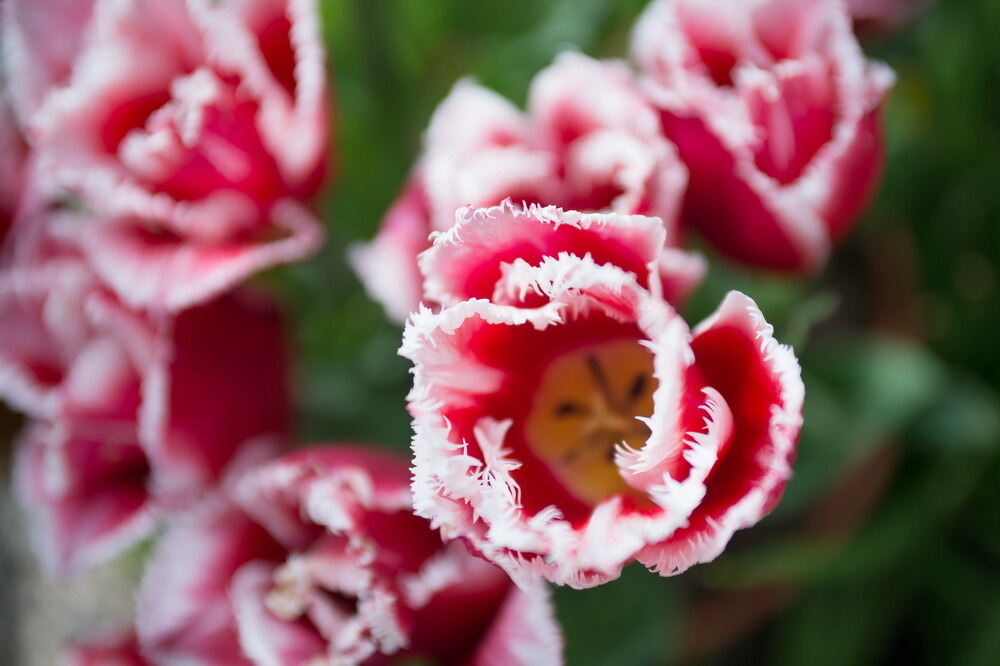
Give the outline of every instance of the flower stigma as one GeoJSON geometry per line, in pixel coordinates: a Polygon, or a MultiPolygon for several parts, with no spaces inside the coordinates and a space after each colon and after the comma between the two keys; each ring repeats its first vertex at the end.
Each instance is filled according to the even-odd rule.
{"type": "Polygon", "coordinates": [[[623,479],[615,463],[615,448],[622,443],[633,449],[642,449],[650,434],[648,426],[636,417],[650,417],[653,412],[656,381],[653,375],[653,354],[634,340],[616,340],[573,350],[557,357],[542,371],[541,380],[525,424],[525,437],[532,452],[547,465],[572,494],[582,501],[595,504],[617,493],[639,496],[623,479]]]}

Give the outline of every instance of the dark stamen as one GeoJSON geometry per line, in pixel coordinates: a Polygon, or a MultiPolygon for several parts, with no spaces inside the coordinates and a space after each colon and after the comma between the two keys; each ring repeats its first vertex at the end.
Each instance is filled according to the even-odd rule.
{"type": "Polygon", "coordinates": [[[644,395],[647,383],[647,378],[645,374],[641,374],[636,377],[631,386],[628,393],[629,403],[634,402],[644,395]]]}
{"type": "Polygon", "coordinates": [[[615,462],[616,446],[618,442],[612,441],[608,449],[607,454],[607,461],[612,464],[615,462]]]}
{"type": "Polygon", "coordinates": [[[577,458],[579,454],[580,450],[577,448],[571,450],[562,456],[561,461],[563,465],[568,465],[573,463],[577,458]]]}
{"type": "Polygon", "coordinates": [[[587,364],[605,403],[615,411],[621,411],[615,396],[612,386],[599,361],[595,355],[589,354],[586,358],[587,364]]]}
{"type": "Polygon", "coordinates": [[[571,402],[565,402],[560,404],[555,408],[554,412],[556,416],[561,418],[576,415],[582,415],[588,412],[586,408],[577,403],[571,402]]]}

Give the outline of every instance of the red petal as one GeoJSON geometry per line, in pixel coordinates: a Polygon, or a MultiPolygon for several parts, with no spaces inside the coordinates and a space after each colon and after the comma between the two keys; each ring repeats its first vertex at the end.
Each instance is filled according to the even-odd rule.
{"type": "Polygon", "coordinates": [[[237,292],[181,313],[159,342],[158,363],[153,376],[147,379],[141,430],[156,471],[156,492],[164,497],[186,499],[220,480],[237,458],[245,465],[249,456],[258,460],[269,456],[283,445],[289,431],[288,372],[281,318],[270,302],[251,292],[237,292]]]}
{"type": "Polygon", "coordinates": [[[155,662],[249,665],[240,647],[229,594],[232,577],[239,568],[249,561],[278,561],[284,554],[283,549],[261,528],[246,518],[242,512],[220,501],[214,500],[178,518],[159,542],[148,564],[137,597],[137,632],[144,650],[155,662]]]}
{"type": "Polygon", "coordinates": [[[21,502],[32,512],[35,544],[42,562],[50,572],[61,575],[75,573],[116,556],[140,539],[148,535],[155,525],[147,489],[150,465],[125,423],[122,433],[108,432],[107,426],[97,432],[65,435],[58,426],[35,425],[29,428],[20,442],[15,468],[16,485],[21,502]]]}
{"type": "Polygon", "coordinates": [[[735,531],[753,525],[769,513],[780,497],[790,473],[801,423],[804,391],[798,364],[789,349],[778,344],[752,299],[732,291],[717,312],[698,328],[692,345],[695,355],[695,365],[705,383],[724,397],[732,414],[733,432],[719,461],[708,478],[706,495],[685,526],[668,539],[646,549],[639,559],[664,574],[678,573],[697,563],[709,561],[719,555],[735,531]]]}
{"type": "Polygon", "coordinates": [[[73,645],[63,656],[62,666],[150,666],[140,652],[137,640],[133,630],[129,630],[93,639],[73,645]]]}

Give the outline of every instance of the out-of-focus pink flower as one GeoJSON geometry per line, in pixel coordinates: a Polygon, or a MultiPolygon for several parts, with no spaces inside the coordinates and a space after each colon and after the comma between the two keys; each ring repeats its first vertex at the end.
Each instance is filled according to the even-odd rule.
{"type": "Polygon", "coordinates": [[[53,191],[68,190],[79,196],[91,214],[63,231],[74,235],[103,279],[129,304],[175,309],[205,300],[255,271],[304,256],[318,245],[322,230],[304,203],[321,184],[327,147],[327,95],[323,48],[315,0],[246,0],[218,3],[207,0],[95,0],[91,3],[12,0],[4,8],[9,38],[11,91],[36,151],[39,176],[53,191]]]}
{"type": "Polygon", "coordinates": [[[873,28],[889,28],[897,26],[916,14],[930,4],[930,0],[846,0],[847,7],[852,17],[860,29],[873,28]]]}
{"type": "Polygon", "coordinates": [[[68,83],[74,63],[81,48],[96,0],[4,0],[0,10],[0,34],[8,78],[10,97],[19,118],[26,124],[28,119],[41,105],[51,90],[68,83]]]}
{"type": "Polygon", "coordinates": [[[583,211],[608,211],[644,214],[662,218],[672,245],[679,240],[674,232],[675,219],[686,182],[686,173],[671,144],[662,137],[655,111],[639,93],[636,82],[624,63],[595,61],[577,53],[564,53],[532,82],[526,114],[495,93],[467,80],[460,81],[435,112],[426,134],[424,152],[404,192],[387,215],[375,240],[352,251],[352,263],[372,296],[384,305],[389,315],[400,322],[417,306],[421,292],[415,256],[429,245],[428,234],[452,228],[458,208],[468,205],[484,207],[496,205],[508,198],[517,203],[536,203],[583,211]]]}
{"type": "Polygon", "coordinates": [[[19,496],[33,513],[31,524],[42,561],[53,573],[69,574],[111,557],[149,532],[157,514],[194,501],[234,465],[274,453],[284,441],[289,420],[283,340],[279,319],[273,308],[253,294],[239,292],[189,310],[174,319],[159,320],[123,306],[78,258],[68,254],[7,269],[0,277],[0,397],[35,420],[21,440],[15,471],[19,496]]]}
{"type": "Polygon", "coordinates": [[[533,265],[518,261],[502,277],[491,299],[469,299],[434,312],[424,309],[410,317],[400,353],[413,361],[414,385],[408,401],[414,418],[414,507],[449,539],[461,539],[521,582],[540,576],[560,584],[586,588],[617,577],[624,565],[635,558],[667,576],[718,556],[735,530],[754,524],[773,508],[787,480],[800,426],[804,388],[792,350],[779,345],[751,299],[735,292],[694,333],[665,301],[642,287],[633,274],[586,257],[564,254],[533,265]],[[528,295],[533,307],[521,307],[528,295]]]}
{"type": "Polygon", "coordinates": [[[111,635],[76,644],[64,652],[59,666],[148,666],[149,662],[144,659],[139,650],[135,633],[131,631],[111,635]]]}
{"type": "Polygon", "coordinates": [[[726,254],[748,264],[778,270],[807,271],[822,266],[832,247],[864,211],[881,174],[884,151],[879,108],[894,79],[888,67],[866,60],[852,32],[851,21],[841,0],[723,0],[709,5],[697,0],[656,0],[637,23],[632,53],[646,74],[645,91],[660,109],[664,133],[674,142],[691,175],[681,218],[726,254]]]}
{"type": "Polygon", "coordinates": [[[25,185],[25,173],[26,147],[22,137],[4,100],[0,97],[0,175],[0,225],[0,248],[2,248],[7,233],[15,220],[22,197],[22,191],[25,185]]]}
{"type": "Polygon", "coordinates": [[[429,657],[442,664],[541,665],[560,663],[561,639],[544,589],[520,590],[501,571],[468,554],[459,544],[445,546],[424,520],[411,514],[408,470],[404,462],[362,447],[330,446],[306,449],[248,471],[218,497],[177,521],[159,543],[140,587],[137,625],[141,642],[149,657],[160,663],[294,666],[307,663],[384,664],[393,656],[429,657]]]}

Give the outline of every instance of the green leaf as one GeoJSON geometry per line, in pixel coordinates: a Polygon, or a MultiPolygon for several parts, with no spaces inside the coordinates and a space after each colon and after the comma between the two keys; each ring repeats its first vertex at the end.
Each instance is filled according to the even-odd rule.
{"type": "MultiPolygon", "coordinates": [[[[843,401],[846,413],[840,428],[826,434],[829,440],[826,444],[843,446],[856,450],[865,450],[896,434],[900,429],[908,425],[941,394],[948,377],[945,366],[927,349],[913,342],[888,336],[843,341],[810,349],[803,363],[812,369],[814,381],[821,381],[843,401]]],[[[807,383],[807,397],[811,388],[807,383]]]]}
{"type": "Polygon", "coordinates": [[[992,389],[974,378],[965,376],[955,379],[937,400],[921,415],[911,429],[911,439],[925,450],[940,455],[946,455],[961,452],[995,450],[1000,444],[1000,399],[992,389]]]}
{"type": "Polygon", "coordinates": [[[568,639],[565,663],[577,666],[651,666],[666,663],[667,657],[676,641],[671,632],[679,625],[676,617],[677,599],[671,581],[652,574],[636,563],[626,568],[618,580],[589,590],[555,589],[555,597],[558,617],[568,639]]]}

